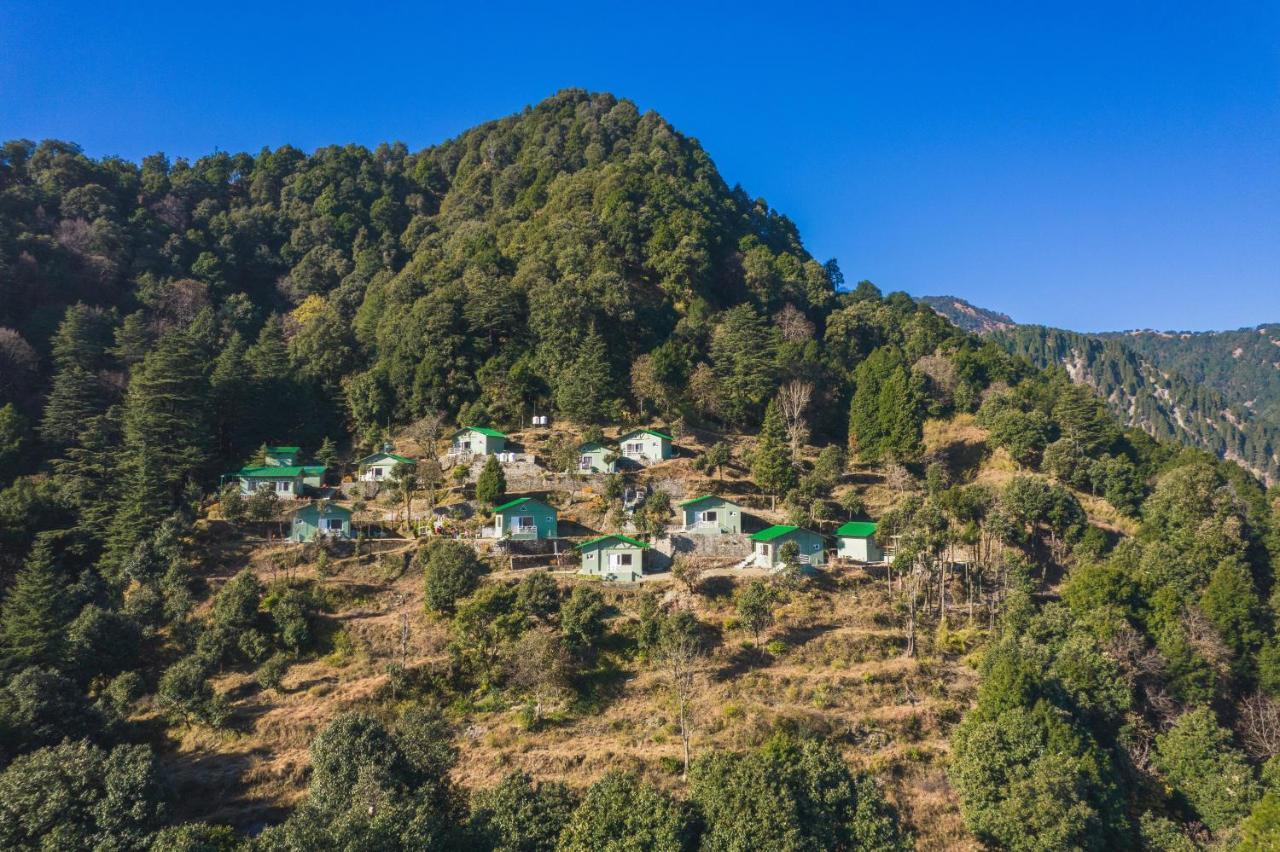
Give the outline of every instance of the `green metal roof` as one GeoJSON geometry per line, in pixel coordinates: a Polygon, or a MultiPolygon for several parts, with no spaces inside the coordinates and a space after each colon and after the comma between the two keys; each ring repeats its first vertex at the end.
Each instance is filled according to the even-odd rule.
{"type": "Polygon", "coordinates": [[[592,539],[577,545],[576,549],[581,550],[598,543],[612,539],[618,540],[642,549],[648,549],[648,545],[624,535],[618,534],[611,534],[592,539]]]}
{"type": "Polygon", "coordinates": [[[294,478],[303,474],[305,468],[300,466],[258,466],[244,468],[231,475],[241,478],[281,479],[294,478]]]}
{"type": "Polygon", "coordinates": [[[773,525],[750,536],[753,541],[764,542],[771,541],[801,529],[797,526],[791,525],[773,525]]]}
{"type": "Polygon", "coordinates": [[[680,507],[686,507],[709,500],[719,499],[727,503],[733,503],[733,501],[720,497],[717,495],[704,495],[676,504],[680,507]]]}
{"type": "Polygon", "coordinates": [[[836,535],[841,537],[864,538],[870,538],[876,531],[879,525],[874,522],[852,521],[844,524],[837,528],[836,535]]]}
{"type": "Polygon", "coordinates": [[[304,474],[324,473],[327,469],[326,465],[320,464],[318,465],[302,465],[301,468],[304,474]]]}
{"type": "Polygon", "coordinates": [[[607,450],[608,448],[601,443],[592,441],[593,442],[587,442],[582,444],[577,448],[579,452],[594,450],[607,450]]]}
{"type": "Polygon", "coordinates": [[[294,446],[280,446],[276,447],[267,447],[266,452],[270,454],[296,454],[300,451],[300,447],[294,446]]]}
{"type": "Polygon", "coordinates": [[[639,433],[643,433],[651,435],[670,442],[675,440],[671,436],[662,432],[656,430],[645,428],[629,430],[621,436],[619,440],[624,440],[628,437],[639,433]]]}
{"type": "Polygon", "coordinates": [[[416,461],[406,457],[392,453],[386,452],[380,452],[365,457],[359,460],[358,464],[363,466],[377,459],[388,458],[404,464],[416,465],[416,461]]]}
{"type": "Polygon", "coordinates": [[[532,502],[536,502],[549,508],[554,508],[541,499],[530,497],[522,497],[510,501],[499,506],[494,507],[492,511],[495,514],[532,502]]]}
{"type": "Polygon", "coordinates": [[[470,426],[465,426],[458,432],[471,431],[476,432],[487,437],[500,438],[507,438],[506,434],[498,430],[486,427],[470,426]]]}

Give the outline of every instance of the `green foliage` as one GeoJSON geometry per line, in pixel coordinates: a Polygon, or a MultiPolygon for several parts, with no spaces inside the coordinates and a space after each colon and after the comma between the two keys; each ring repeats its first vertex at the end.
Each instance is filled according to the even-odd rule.
{"type": "Polygon", "coordinates": [[[908,462],[917,458],[921,452],[923,417],[920,408],[920,393],[919,380],[911,375],[902,351],[895,347],[880,347],[873,351],[856,369],[854,375],[854,393],[850,409],[849,432],[863,461],[876,461],[887,458],[908,462]]]}
{"type": "Polygon", "coordinates": [[[507,488],[505,474],[501,465],[495,455],[489,455],[477,479],[476,486],[476,499],[483,505],[492,507],[501,503],[507,488]]]}
{"type": "Polygon", "coordinates": [[[1280,793],[1269,789],[1254,806],[1248,817],[1240,825],[1238,840],[1234,848],[1239,852],[1264,852],[1280,847],[1280,793]]]}
{"type": "Polygon", "coordinates": [[[752,456],[752,475],[757,485],[767,493],[775,497],[784,495],[796,484],[797,474],[792,460],[782,416],[774,402],[770,401],[766,407],[758,442],[752,456]]]}
{"type": "Polygon", "coordinates": [[[215,693],[208,679],[211,673],[209,660],[197,655],[190,655],[175,662],[164,671],[158,684],[157,695],[160,705],[174,721],[197,721],[213,726],[220,726],[227,717],[229,710],[224,699],[215,693]]]}
{"type": "Polygon", "coordinates": [[[14,585],[5,597],[0,613],[0,648],[3,652],[3,662],[7,667],[14,668],[35,664],[53,665],[61,661],[67,613],[62,579],[55,568],[53,555],[48,547],[38,547],[18,574],[14,585]]]}
{"type": "Polygon", "coordinates": [[[496,787],[478,792],[472,796],[469,830],[474,842],[493,852],[554,852],[560,834],[576,805],[573,795],[563,784],[552,782],[536,783],[526,773],[514,772],[505,777],[496,787]]]}
{"type": "Polygon", "coordinates": [[[794,740],[778,736],[757,751],[746,754],[715,754],[699,761],[692,771],[691,792],[705,823],[699,848],[711,852],[727,852],[746,848],[778,850],[782,852],[818,852],[830,849],[882,850],[888,852],[911,849],[911,842],[898,827],[896,815],[870,778],[852,774],[833,745],[812,740],[794,740]]]}
{"type": "Polygon", "coordinates": [[[605,634],[605,622],[606,606],[599,591],[589,586],[577,585],[561,605],[560,612],[560,626],[566,642],[572,650],[581,655],[589,655],[597,649],[605,634]]]}
{"type": "Polygon", "coordinates": [[[8,680],[0,691],[0,749],[0,760],[34,748],[54,745],[66,738],[79,739],[95,734],[103,724],[100,714],[90,707],[78,685],[55,670],[32,667],[19,672],[8,680]]]}
{"type": "Polygon", "coordinates": [[[768,583],[761,580],[755,580],[740,589],[736,597],[736,610],[742,627],[752,634],[754,642],[758,645],[760,633],[765,630],[773,623],[774,617],[773,611],[775,596],[768,583]]]}
{"type": "Polygon", "coordinates": [[[1212,710],[1207,707],[1199,707],[1182,714],[1168,731],[1157,736],[1154,763],[1177,793],[1209,828],[1216,831],[1229,827],[1247,814],[1261,793],[1252,769],[1241,752],[1232,745],[1230,732],[1220,727],[1212,710]]]}
{"type": "Polygon", "coordinates": [[[240,845],[239,838],[233,829],[228,826],[199,823],[185,823],[179,825],[166,827],[155,833],[151,838],[148,852],[234,852],[240,845]]]}
{"type": "Polygon", "coordinates": [[[472,548],[461,542],[445,539],[433,538],[424,550],[419,551],[418,558],[424,567],[425,600],[428,610],[440,613],[451,613],[458,601],[476,588],[485,569],[472,548]]]}
{"type": "Polygon", "coordinates": [[[142,848],[149,832],[157,827],[166,810],[160,780],[148,747],[122,744],[107,752],[84,741],[48,747],[14,759],[0,775],[0,847],[11,849],[41,849],[142,848]]]}
{"type": "Polygon", "coordinates": [[[548,572],[534,571],[521,580],[517,587],[517,605],[528,619],[547,622],[560,610],[560,590],[558,585],[548,572]]]}
{"type": "Polygon", "coordinates": [[[674,852],[692,848],[692,836],[688,816],[680,805],[665,794],[629,775],[619,772],[610,772],[590,787],[565,826],[557,847],[560,852],[674,852]]]}

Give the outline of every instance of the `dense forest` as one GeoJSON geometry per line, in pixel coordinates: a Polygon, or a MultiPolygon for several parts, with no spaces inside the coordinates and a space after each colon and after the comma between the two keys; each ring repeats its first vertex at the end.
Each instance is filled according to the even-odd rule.
{"type": "Polygon", "coordinates": [[[1023,356],[1042,367],[1061,366],[1076,379],[1096,389],[1123,423],[1141,428],[1159,439],[1177,441],[1205,449],[1220,457],[1235,461],[1271,483],[1280,477],[1280,422],[1244,403],[1226,398],[1211,381],[1168,370],[1131,346],[1132,337],[1099,337],[1034,326],[1022,326],[995,333],[992,337],[1016,355],[1023,356]]]}
{"type": "MultiPolygon", "coordinates": [[[[701,660],[730,651],[761,667],[788,654],[787,642],[761,642],[780,615],[852,594],[792,570],[732,589],[732,615],[712,624],[692,562],[672,571],[688,594],[613,600],[588,583],[564,588],[539,571],[510,583],[467,545],[427,535],[387,575],[420,572],[425,615],[444,637],[438,665],[387,664],[384,689],[325,722],[310,744],[304,795],[255,825],[227,825],[174,794],[174,741],[226,731],[243,694],[213,686],[237,671],[270,693],[293,665],[346,654],[325,552],[260,576],[239,560],[256,507],[232,507],[220,475],[261,458],[259,446],[291,442],[334,467],[409,433],[426,451],[445,422],[515,429],[547,413],[582,435],[655,422],[704,449],[695,462],[712,484],[729,468],[766,515],[830,531],[838,519],[866,515],[865,494],[888,495],[879,520],[894,557],[866,582],[887,596],[875,624],[929,692],[946,692],[941,665],[975,669],[980,686],[947,717],[946,779],[971,843],[1006,849],[1271,849],[1280,843],[1280,527],[1274,495],[1240,466],[1124,428],[1091,391],[957,328],[904,294],[844,284],[838,264],[812,259],[789,219],[722,180],[706,152],[659,117],[609,95],[571,91],[417,153],[397,145],[213,154],[195,161],[91,159],[70,143],[13,141],[0,148],[0,821],[0,847],[19,849],[271,849],[732,850],[907,849],[923,831],[890,802],[891,770],[847,761],[857,736],[820,723],[840,698],[815,697],[811,713],[786,725],[741,725],[730,746],[691,755],[684,706],[701,660]],[[627,666],[654,668],[677,698],[684,751],[661,783],[628,765],[575,786],[513,770],[495,787],[459,781],[458,756],[478,746],[467,725],[482,713],[515,711],[530,730],[607,712],[610,676],[627,666]],[[974,453],[937,452],[931,435],[949,428],[974,435],[974,453]],[[566,694],[558,719],[543,718],[551,694],[566,694]]],[[[672,508],[652,495],[631,516],[640,535],[656,535],[672,508]]],[[[432,504],[446,486],[401,476],[394,499],[432,504]]],[[[474,488],[490,507],[506,487],[496,472],[474,488]]],[[[600,500],[620,514],[622,479],[610,478],[600,500]]]]}

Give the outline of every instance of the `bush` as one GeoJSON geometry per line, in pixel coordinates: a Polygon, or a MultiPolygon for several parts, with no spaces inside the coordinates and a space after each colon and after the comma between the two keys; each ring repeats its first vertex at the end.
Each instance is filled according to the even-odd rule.
{"type": "Polygon", "coordinates": [[[559,852],[595,852],[602,849],[651,850],[658,851],[689,849],[691,842],[690,821],[684,809],[666,794],[624,773],[611,772],[592,785],[566,825],[557,848],[559,852]]]}
{"type": "Polygon", "coordinates": [[[1233,825],[1248,812],[1260,793],[1254,773],[1241,752],[1232,745],[1230,732],[1219,726],[1212,710],[1207,707],[1199,707],[1182,715],[1167,732],[1156,737],[1155,765],[1210,829],[1216,831],[1233,825]]]}
{"type": "Polygon", "coordinates": [[[461,542],[438,538],[432,539],[420,556],[424,563],[425,602],[428,610],[439,613],[452,613],[458,601],[475,590],[484,571],[484,567],[471,547],[461,542]]]}
{"type": "Polygon", "coordinates": [[[291,658],[285,653],[276,653],[269,658],[260,666],[255,675],[256,680],[261,688],[281,692],[282,681],[291,664],[291,658]]]}
{"type": "Polygon", "coordinates": [[[474,841],[479,847],[497,852],[554,852],[560,833],[575,808],[575,800],[567,787],[559,783],[535,783],[526,773],[514,772],[505,777],[497,787],[476,793],[472,801],[469,828],[474,841]]]}
{"type": "Polygon", "coordinates": [[[157,692],[160,704],[170,718],[176,721],[198,721],[215,726],[221,725],[229,714],[224,699],[216,694],[207,680],[212,670],[208,660],[193,654],[179,660],[165,670],[160,680],[157,692]]]}

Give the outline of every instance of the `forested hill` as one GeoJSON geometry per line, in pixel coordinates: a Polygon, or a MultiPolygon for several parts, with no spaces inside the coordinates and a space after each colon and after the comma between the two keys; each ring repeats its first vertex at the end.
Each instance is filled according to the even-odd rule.
{"type": "Polygon", "coordinates": [[[1136,331],[1098,335],[1104,338],[1117,340],[1167,371],[1175,372],[1194,383],[1208,385],[1233,402],[1244,405],[1273,424],[1280,424],[1280,326],[1269,324],[1229,331],[1189,333],[1149,331],[1136,331]]]}
{"type": "Polygon", "coordinates": [[[1229,400],[1207,383],[1188,380],[1185,376],[1161,368],[1128,346],[1129,338],[1104,338],[1037,326],[1020,326],[991,335],[1013,354],[1024,356],[1040,367],[1062,366],[1074,381],[1092,386],[1126,425],[1139,427],[1153,436],[1203,448],[1220,457],[1235,461],[1271,483],[1280,475],[1280,427],[1241,404],[1229,400]]]}
{"type": "MultiPolygon", "coordinates": [[[[707,316],[730,305],[750,304],[766,315],[789,305],[814,319],[834,298],[833,272],[807,255],[790,221],[723,181],[705,152],[659,117],[611,96],[567,91],[519,114],[472,129],[444,144],[413,154],[400,144],[322,148],[309,156],[292,147],[171,162],[157,153],[136,166],[118,159],[89,160],[72,144],[10,142],[0,155],[0,267],[3,399],[32,412],[60,361],[51,341],[67,307],[78,303],[97,346],[76,355],[109,393],[120,370],[167,330],[197,321],[228,366],[245,355],[281,378],[290,365],[309,386],[308,400],[352,399],[360,429],[476,402],[502,420],[542,399],[556,398],[568,408],[617,404],[635,356],[653,351],[657,388],[683,387],[688,346],[707,343],[707,316]]],[[[311,407],[294,405],[255,415],[276,419],[242,429],[239,415],[223,423],[221,454],[231,458],[250,448],[248,433],[300,433],[306,439],[334,426],[311,407]]],[[[64,441],[72,436],[54,424],[47,437],[64,441]]]]}

